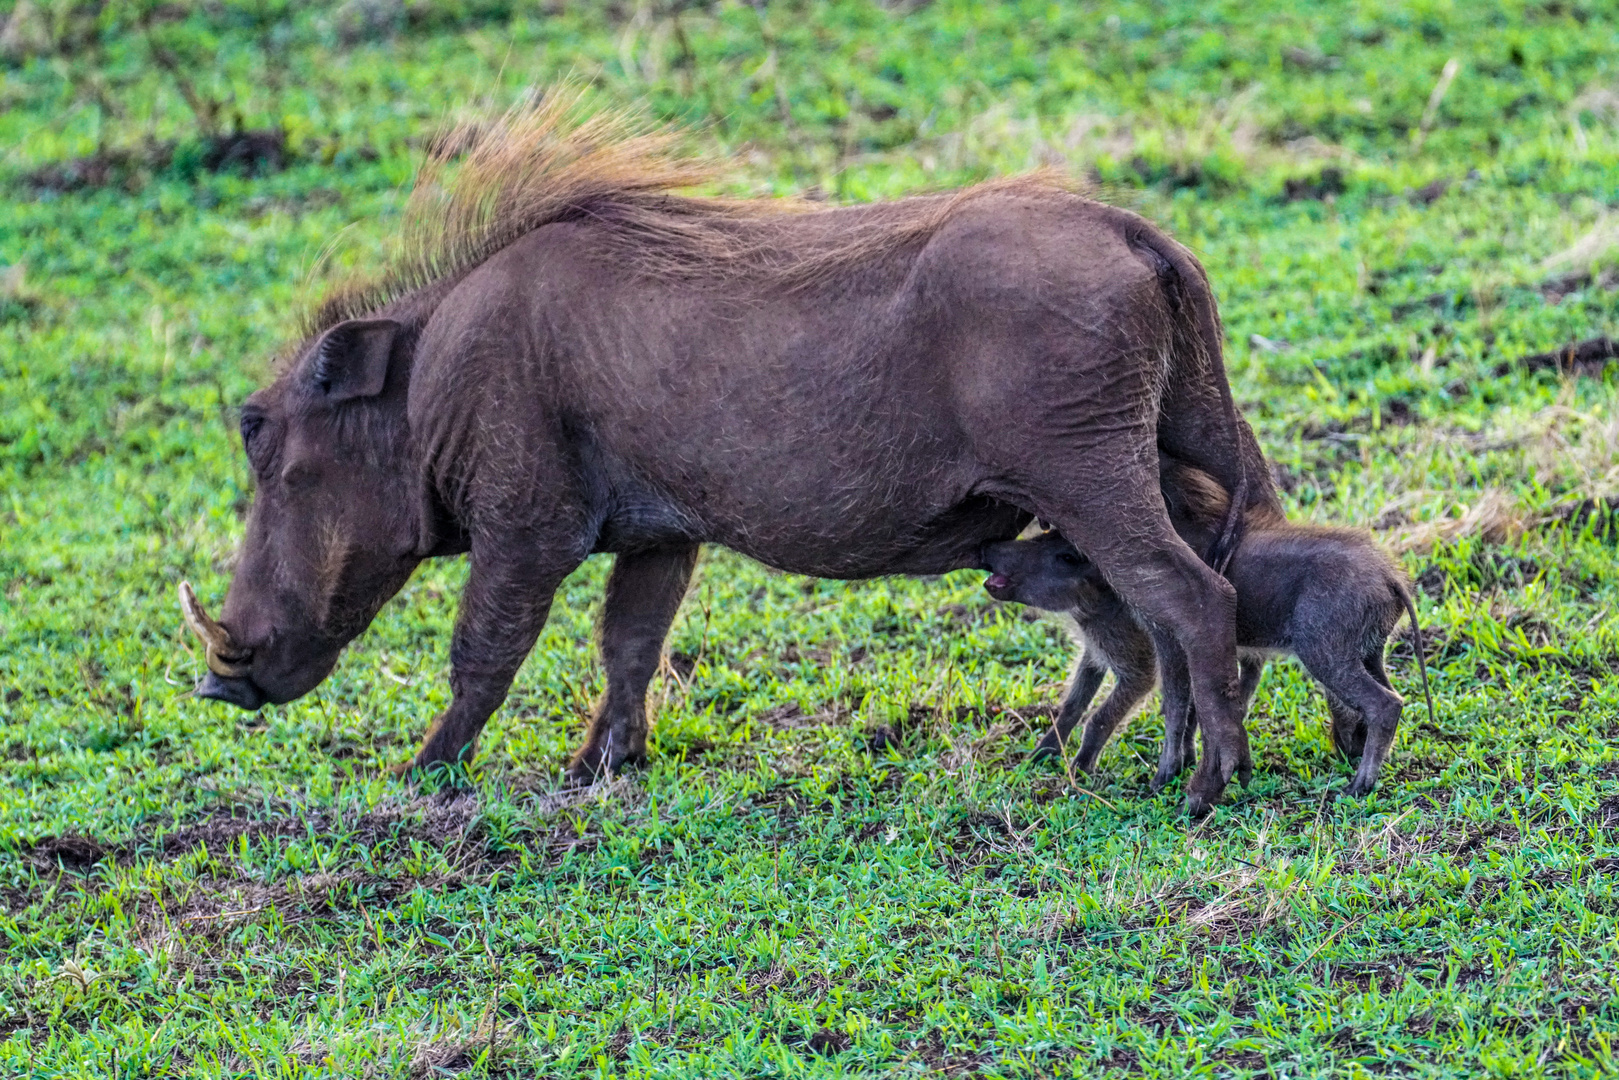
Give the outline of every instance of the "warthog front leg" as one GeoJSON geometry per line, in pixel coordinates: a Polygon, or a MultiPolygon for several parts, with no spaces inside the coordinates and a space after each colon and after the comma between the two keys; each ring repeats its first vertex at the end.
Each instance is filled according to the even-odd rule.
{"type": "Polygon", "coordinates": [[[513,679],[544,626],[556,587],[582,561],[578,557],[550,554],[528,558],[512,554],[509,546],[491,544],[494,554],[482,554],[476,546],[472,553],[470,571],[463,593],[451,650],[453,704],[436,719],[408,768],[421,770],[471,761],[479,734],[490,716],[504,701],[513,679]]]}
{"type": "Polygon", "coordinates": [[[1152,690],[1155,684],[1155,673],[1149,667],[1142,670],[1115,671],[1120,680],[1104,702],[1086,721],[1076,767],[1082,772],[1088,773],[1093,771],[1102,750],[1117,728],[1152,690]]]}
{"type": "Polygon", "coordinates": [[[569,766],[569,780],[587,784],[602,772],[645,761],[648,724],[646,709],[646,689],[660,662],[665,638],[687,590],[698,558],[699,544],[671,545],[618,555],[609,578],[600,629],[600,646],[608,682],[607,692],[596,711],[585,743],[569,766]]]}
{"type": "Polygon", "coordinates": [[[1087,652],[1076,667],[1052,728],[1047,731],[1032,754],[1035,761],[1064,754],[1070,733],[1081,719],[1105,678],[1107,669],[1087,652]]]}

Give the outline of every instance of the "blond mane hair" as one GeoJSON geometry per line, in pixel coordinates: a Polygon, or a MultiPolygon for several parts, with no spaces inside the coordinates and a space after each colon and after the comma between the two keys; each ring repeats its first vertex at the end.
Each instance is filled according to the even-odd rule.
{"type": "Polygon", "coordinates": [[[715,160],[686,151],[686,133],[622,110],[592,108],[580,87],[565,85],[521,103],[492,121],[469,121],[450,127],[433,140],[415,177],[400,227],[381,269],[336,282],[315,309],[305,330],[313,334],[341,321],[370,313],[412,292],[465,273],[520,237],[550,223],[583,219],[601,227],[602,241],[615,246],[614,256],[649,274],[730,279],[740,276],[803,284],[835,269],[932,234],[961,202],[993,191],[1051,195],[1072,190],[1070,181],[1050,170],[980,185],[957,192],[876,205],[831,235],[788,242],[779,229],[787,217],[823,207],[795,197],[723,198],[682,193],[718,182],[726,172],[715,160]]]}

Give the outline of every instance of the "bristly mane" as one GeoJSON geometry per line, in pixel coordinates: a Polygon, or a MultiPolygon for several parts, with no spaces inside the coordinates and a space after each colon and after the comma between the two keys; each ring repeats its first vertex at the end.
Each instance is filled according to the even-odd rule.
{"type": "Polygon", "coordinates": [[[315,334],[343,320],[363,316],[414,291],[464,273],[524,235],[549,223],[591,220],[618,257],[648,273],[729,278],[743,272],[754,278],[807,282],[825,272],[933,233],[962,201],[997,190],[1050,195],[1071,190],[1067,180],[1050,171],[983,184],[952,194],[908,199],[862,217],[817,244],[783,243],[770,224],[817,207],[814,203],[788,198],[730,199],[673,194],[716,182],[725,172],[716,162],[680,151],[681,131],[653,125],[626,112],[589,109],[577,87],[565,86],[512,109],[495,121],[462,123],[434,139],[415,178],[401,228],[381,271],[336,284],[307,320],[306,333],[315,334]]]}

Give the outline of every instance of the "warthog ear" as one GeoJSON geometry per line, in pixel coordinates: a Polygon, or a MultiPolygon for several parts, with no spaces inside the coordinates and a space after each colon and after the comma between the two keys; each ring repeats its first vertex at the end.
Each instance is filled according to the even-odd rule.
{"type": "Polygon", "coordinates": [[[401,328],[400,324],[390,319],[347,320],[327,330],[315,344],[311,378],[316,388],[331,401],[380,395],[385,385],[393,345],[401,328]]]}

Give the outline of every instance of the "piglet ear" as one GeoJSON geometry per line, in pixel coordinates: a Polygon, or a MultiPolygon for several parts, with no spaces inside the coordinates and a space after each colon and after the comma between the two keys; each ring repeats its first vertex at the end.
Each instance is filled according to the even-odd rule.
{"type": "Polygon", "coordinates": [[[347,320],[325,331],[317,341],[313,351],[311,379],[317,391],[332,401],[380,395],[385,385],[392,351],[401,329],[400,324],[391,319],[347,320]]]}

